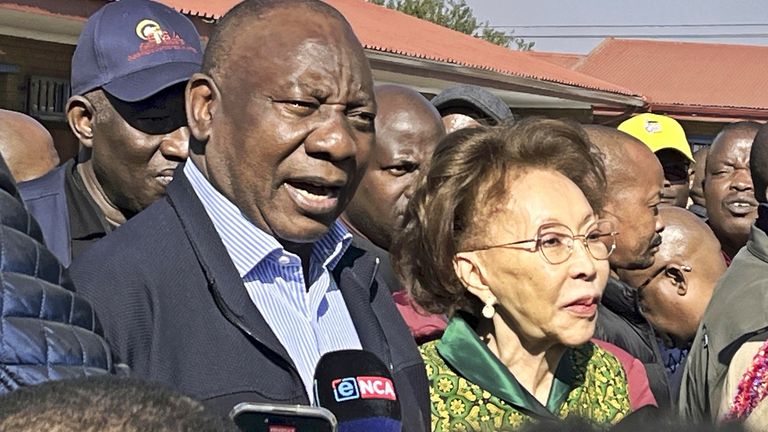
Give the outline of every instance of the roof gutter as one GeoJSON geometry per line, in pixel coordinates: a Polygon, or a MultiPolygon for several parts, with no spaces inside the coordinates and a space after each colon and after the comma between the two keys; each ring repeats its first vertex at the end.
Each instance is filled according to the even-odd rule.
{"type": "Polygon", "coordinates": [[[612,107],[630,107],[641,108],[647,104],[641,97],[624,95],[605,91],[596,90],[537,79],[506,74],[448,63],[429,60],[374,50],[366,48],[366,53],[372,68],[377,69],[451,81],[456,81],[481,86],[525,93],[530,93],[612,107]]]}
{"type": "MultiPolygon", "coordinates": [[[[697,121],[704,122],[732,122],[746,120],[764,122],[768,121],[768,109],[713,106],[667,104],[650,103],[647,107],[647,112],[650,112],[669,116],[679,120],[697,121]]],[[[602,115],[615,115],[619,113],[615,108],[603,107],[595,107],[595,114],[602,115]]]]}

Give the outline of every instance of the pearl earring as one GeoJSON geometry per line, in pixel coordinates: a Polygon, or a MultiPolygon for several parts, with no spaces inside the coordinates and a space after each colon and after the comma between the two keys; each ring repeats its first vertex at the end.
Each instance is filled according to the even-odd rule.
{"type": "Polygon", "coordinates": [[[482,315],[487,319],[492,319],[496,313],[494,305],[496,303],[495,299],[488,299],[485,303],[485,305],[482,310],[482,315]]]}

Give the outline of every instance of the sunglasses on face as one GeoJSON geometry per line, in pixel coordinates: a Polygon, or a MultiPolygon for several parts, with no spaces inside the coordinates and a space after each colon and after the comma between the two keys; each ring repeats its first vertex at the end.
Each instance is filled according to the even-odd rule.
{"type": "Polygon", "coordinates": [[[666,180],[673,184],[683,184],[688,182],[688,166],[684,164],[677,164],[673,165],[667,165],[663,166],[664,176],[666,180]]]}

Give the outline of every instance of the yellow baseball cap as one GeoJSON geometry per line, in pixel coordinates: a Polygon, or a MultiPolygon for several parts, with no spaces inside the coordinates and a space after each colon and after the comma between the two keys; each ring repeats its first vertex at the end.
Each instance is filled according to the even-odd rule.
{"type": "Polygon", "coordinates": [[[618,126],[618,130],[622,131],[629,134],[643,142],[655,153],[660,150],[665,149],[674,149],[681,153],[692,162],[695,162],[688,142],[684,131],[681,125],[673,118],[661,115],[649,113],[642,113],[623,122],[618,126]]]}

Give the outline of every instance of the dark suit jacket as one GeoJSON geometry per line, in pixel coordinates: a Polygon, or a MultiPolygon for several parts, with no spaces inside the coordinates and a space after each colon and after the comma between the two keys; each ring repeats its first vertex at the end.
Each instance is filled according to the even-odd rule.
{"type": "MultiPolygon", "coordinates": [[[[246,401],[291,404],[309,404],[308,398],[298,373],[288,354],[251,300],[223,244],[183,171],[179,168],[166,196],[89,249],[72,264],[71,273],[78,291],[93,303],[104,325],[108,340],[119,357],[130,365],[136,375],[167,384],[226,413],[237,403],[246,401]]],[[[426,373],[418,350],[392,300],[389,290],[376,275],[377,260],[359,249],[350,247],[333,273],[344,298],[364,349],[375,353],[392,371],[403,412],[404,427],[409,431],[429,431],[430,416],[426,373]]]]}

